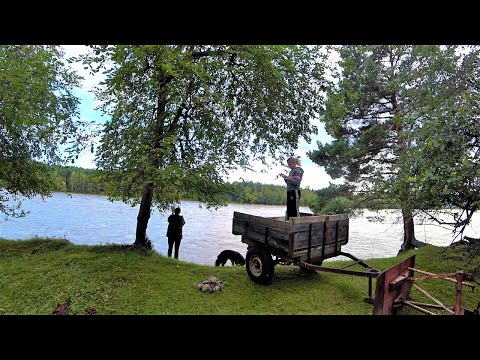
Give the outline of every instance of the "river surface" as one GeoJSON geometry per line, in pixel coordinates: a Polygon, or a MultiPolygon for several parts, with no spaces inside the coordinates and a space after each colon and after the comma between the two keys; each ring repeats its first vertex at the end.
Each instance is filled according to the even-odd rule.
{"type": "MultiPolygon", "coordinates": [[[[0,219],[0,238],[25,239],[37,236],[67,239],[75,244],[89,245],[102,244],[133,244],[135,238],[136,222],[139,206],[132,207],[121,202],[109,202],[106,196],[56,193],[42,201],[40,197],[23,201],[23,209],[31,211],[25,218],[0,219]]],[[[234,211],[261,216],[284,216],[286,206],[243,204],[230,204],[217,210],[200,207],[200,203],[192,201],[182,201],[181,206],[186,223],[183,230],[183,239],[180,247],[179,258],[185,261],[213,265],[217,256],[222,250],[229,249],[238,251],[245,256],[248,245],[241,243],[241,236],[232,235],[232,220],[234,211]]],[[[363,259],[395,256],[402,244],[403,226],[397,210],[383,210],[378,213],[365,211],[362,217],[350,218],[349,242],[341,249],[363,259]],[[377,216],[379,221],[373,221],[377,216]]],[[[152,241],[157,252],[166,255],[168,246],[166,237],[167,219],[170,212],[160,213],[155,209],[152,213],[147,230],[147,235],[152,241]]],[[[417,239],[434,245],[449,245],[452,241],[451,230],[416,219],[415,231],[417,239]]],[[[480,215],[476,213],[470,226],[466,229],[465,236],[480,237],[480,215]]],[[[309,208],[301,207],[301,212],[311,212],[309,208]]]]}

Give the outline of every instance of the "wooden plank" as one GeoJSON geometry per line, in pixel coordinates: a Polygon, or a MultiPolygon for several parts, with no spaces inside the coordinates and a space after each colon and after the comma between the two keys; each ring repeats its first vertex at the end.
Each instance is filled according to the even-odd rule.
{"type": "Polygon", "coordinates": [[[421,292],[426,296],[432,300],[440,306],[445,310],[451,314],[455,314],[455,312],[446,307],[442,302],[436,299],[423,289],[418,286],[417,284],[413,283],[413,286],[421,292]]]}
{"type": "MultiPolygon", "coordinates": [[[[305,232],[301,233],[293,233],[294,247],[294,249],[299,249],[308,248],[309,239],[308,238],[309,234],[308,232],[305,232]]],[[[312,246],[318,246],[322,244],[323,236],[324,238],[323,231],[324,230],[314,232],[312,228],[312,237],[311,242],[312,246]]]]}
{"type": "Polygon", "coordinates": [[[268,245],[268,247],[272,248],[276,248],[288,251],[289,247],[288,248],[288,243],[283,242],[271,237],[267,237],[267,239],[264,238],[266,237],[259,237],[251,236],[249,233],[248,238],[251,240],[256,244],[260,243],[263,244],[268,245]]]}
{"type": "Polygon", "coordinates": [[[276,241],[283,242],[287,244],[289,240],[289,236],[283,232],[281,232],[276,229],[271,229],[264,226],[254,225],[244,222],[236,221],[236,224],[234,224],[234,234],[239,235],[245,235],[252,238],[256,239],[265,238],[268,228],[268,237],[276,238],[276,241]]]}
{"type": "Polygon", "coordinates": [[[281,242],[274,238],[268,237],[268,239],[267,243],[269,247],[283,250],[287,252],[288,252],[288,243],[281,242]]]}
{"type": "Polygon", "coordinates": [[[346,238],[348,243],[349,225],[349,221],[347,220],[340,220],[338,221],[338,225],[339,239],[341,239],[346,238]]]}
{"type": "Polygon", "coordinates": [[[280,216],[276,217],[268,217],[268,218],[273,220],[276,221],[280,221],[285,222],[285,216],[280,216]]]}
{"type": "MultiPolygon", "coordinates": [[[[283,246],[283,244],[278,244],[274,247],[269,246],[268,248],[272,255],[282,257],[283,260],[286,261],[294,262],[294,259],[290,258],[288,255],[288,247],[283,246]]],[[[251,239],[247,237],[244,235],[242,235],[241,240],[244,243],[251,246],[257,246],[259,242],[251,239]]]]}
{"type": "Polygon", "coordinates": [[[232,227],[232,233],[235,235],[241,235],[245,233],[247,229],[247,222],[242,220],[236,219],[234,217],[232,227]]]}
{"type": "MultiPolygon", "coordinates": [[[[309,235],[308,230],[304,232],[300,232],[294,233],[294,248],[297,249],[308,248],[309,239],[309,235]]],[[[323,223],[318,223],[316,224],[312,224],[312,238],[311,242],[312,246],[317,246],[323,244],[324,232],[323,227],[318,228],[318,225],[314,231],[314,225],[325,224],[323,223]]],[[[335,235],[336,228],[334,227],[332,228],[327,228],[327,235],[326,244],[335,243],[336,239],[336,233],[335,235]]],[[[344,244],[348,243],[348,235],[345,228],[339,229],[338,242],[344,244]]]]}
{"type": "Polygon", "coordinates": [[[317,215],[313,216],[297,217],[291,217],[289,221],[293,224],[300,224],[314,222],[319,222],[332,221],[343,220],[348,219],[348,214],[336,214],[332,215],[317,215]]]}
{"type": "Polygon", "coordinates": [[[267,226],[254,223],[255,222],[249,222],[248,230],[249,234],[250,232],[254,232],[264,236],[267,232],[267,226]]]}
{"type": "Polygon", "coordinates": [[[422,308],[411,302],[407,300],[404,300],[403,303],[404,304],[417,310],[429,315],[437,315],[437,314],[422,308]]]}
{"type": "Polygon", "coordinates": [[[291,230],[291,226],[290,222],[279,221],[272,218],[267,218],[238,212],[234,212],[233,220],[242,220],[254,224],[262,225],[282,230],[289,232],[291,230]]]}
{"type": "Polygon", "coordinates": [[[293,233],[297,233],[308,232],[311,224],[312,228],[312,232],[317,232],[322,231],[324,226],[324,222],[312,222],[312,223],[292,224],[291,231],[293,233]]]}
{"type": "Polygon", "coordinates": [[[268,244],[268,246],[281,249],[288,252],[289,244],[287,240],[273,236],[275,234],[269,234],[266,238],[265,234],[265,230],[261,233],[253,231],[249,227],[248,231],[244,231],[236,235],[242,235],[242,241],[250,245],[255,245],[259,243],[264,244],[268,244]]]}
{"type": "MultiPolygon", "coordinates": [[[[325,259],[336,256],[335,253],[335,243],[331,243],[331,244],[325,246],[325,259]]],[[[293,257],[297,257],[306,256],[308,255],[308,249],[303,249],[299,250],[295,250],[292,254],[293,257]]],[[[311,252],[311,256],[321,256],[322,252],[322,246],[318,246],[316,247],[312,247],[311,252]]],[[[343,244],[339,243],[339,248],[343,244]]]]}
{"type": "MultiPolygon", "coordinates": [[[[444,280],[450,281],[454,283],[458,283],[455,279],[447,277],[445,276],[455,276],[455,273],[447,274],[437,274],[413,268],[411,270],[419,272],[427,275],[431,275],[432,277],[430,278],[440,278],[444,280]]],[[[475,289],[476,285],[463,281],[463,286],[467,286],[475,289]]],[[[412,280],[415,280],[425,279],[428,277],[414,277],[416,278],[412,280]]]]}
{"type": "Polygon", "coordinates": [[[314,216],[316,215],[312,213],[308,213],[300,212],[300,217],[310,216],[314,216]]]}
{"type": "MultiPolygon", "coordinates": [[[[410,300],[408,302],[412,304],[417,305],[423,307],[439,309],[443,309],[443,307],[439,305],[435,304],[424,303],[410,300]]],[[[453,310],[453,308],[449,308],[452,310],[453,310]]]]}
{"type": "MultiPolygon", "coordinates": [[[[280,221],[286,222],[285,217],[286,216],[276,216],[272,217],[267,217],[267,218],[275,220],[280,221]]],[[[310,213],[306,213],[300,212],[300,217],[315,216],[314,214],[310,213]]]]}
{"type": "Polygon", "coordinates": [[[289,234],[288,251],[288,255],[291,257],[293,257],[294,250],[293,247],[294,242],[293,239],[293,234],[291,233],[289,234]]]}
{"type": "Polygon", "coordinates": [[[390,288],[390,289],[394,289],[400,286],[402,286],[405,281],[407,281],[407,277],[403,275],[399,275],[389,284],[390,288]]]}
{"type": "Polygon", "coordinates": [[[242,235],[241,238],[241,242],[246,243],[248,245],[254,246],[255,245],[255,241],[254,241],[250,239],[244,235],[242,235]]]}
{"type": "MultiPolygon", "coordinates": [[[[233,221],[232,233],[236,235],[242,235],[248,232],[254,232],[265,235],[267,227],[263,226],[255,225],[249,222],[241,220],[235,219],[233,221]]],[[[268,228],[269,235],[283,242],[287,243],[289,240],[289,234],[285,231],[273,228],[268,228]]]]}
{"type": "Polygon", "coordinates": [[[288,243],[289,241],[289,234],[285,232],[283,232],[277,229],[270,229],[269,227],[269,235],[283,242],[288,243]]]}
{"type": "MultiPolygon", "coordinates": [[[[301,248],[308,246],[309,232],[310,224],[312,227],[312,245],[317,245],[323,243],[324,235],[324,228],[327,227],[327,234],[326,243],[335,242],[336,236],[337,226],[337,222],[319,222],[317,223],[309,223],[293,225],[292,227],[292,231],[295,235],[295,247],[301,248]]],[[[338,222],[338,239],[342,240],[346,239],[348,242],[348,220],[342,220],[338,222]]]]}

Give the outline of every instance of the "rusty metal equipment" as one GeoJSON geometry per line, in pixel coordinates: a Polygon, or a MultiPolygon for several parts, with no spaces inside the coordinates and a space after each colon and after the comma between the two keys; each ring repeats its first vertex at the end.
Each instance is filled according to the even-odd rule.
{"type": "Polygon", "coordinates": [[[326,267],[324,266],[311,264],[303,261],[299,261],[297,265],[304,268],[311,270],[323,272],[329,272],[364,277],[368,277],[368,297],[363,300],[368,303],[373,304],[374,300],[372,296],[372,279],[379,277],[380,271],[367,264],[363,261],[357,258],[353,255],[349,253],[343,251],[338,253],[338,255],[345,256],[350,258],[355,261],[340,268],[326,267]],[[366,271],[348,270],[347,268],[356,264],[360,265],[367,269],[366,271]]]}
{"type": "Polygon", "coordinates": [[[476,286],[469,281],[476,282],[473,275],[458,271],[454,273],[442,274],[436,274],[415,268],[415,254],[400,263],[385,271],[379,274],[377,278],[376,291],[374,301],[373,315],[388,315],[395,314],[398,309],[405,305],[416,310],[429,315],[439,315],[437,313],[427,309],[427,308],[440,310],[452,315],[478,314],[478,307],[473,312],[463,308],[461,304],[462,300],[462,290],[463,286],[469,287],[473,290],[476,286]],[[456,300],[453,307],[449,307],[431,295],[417,284],[418,281],[426,280],[441,279],[455,283],[456,295],[456,300]],[[408,300],[412,286],[433,301],[435,303],[424,303],[408,300]],[[414,277],[414,271],[425,275],[414,277]]]}

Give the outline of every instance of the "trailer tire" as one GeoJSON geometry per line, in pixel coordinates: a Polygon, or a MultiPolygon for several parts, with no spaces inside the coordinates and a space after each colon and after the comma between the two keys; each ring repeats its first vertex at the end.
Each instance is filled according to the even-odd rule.
{"type": "Polygon", "coordinates": [[[253,282],[263,285],[270,285],[273,279],[274,275],[274,263],[272,258],[270,254],[266,251],[262,249],[258,248],[252,248],[247,251],[246,258],[246,267],[248,275],[253,282]]]}

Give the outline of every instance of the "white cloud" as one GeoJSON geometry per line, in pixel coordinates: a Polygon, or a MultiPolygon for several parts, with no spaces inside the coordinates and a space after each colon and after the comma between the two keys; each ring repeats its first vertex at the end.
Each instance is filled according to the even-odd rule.
{"type": "MultiPolygon", "coordinates": [[[[82,84],[81,88],[88,91],[93,91],[94,87],[102,80],[104,79],[104,75],[102,73],[98,73],[92,76],[89,69],[85,69],[83,64],[79,62],[75,62],[70,65],[79,75],[83,77],[82,84]]],[[[76,57],[85,54],[89,53],[90,49],[87,45],[62,45],[61,46],[65,51],[65,58],[76,57]]]]}
{"type": "Polygon", "coordinates": [[[94,154],[90,152],[92,151],[86,150],[84,150],[79,156],[79,158],[72,164],[70,165],[89,169],[93,169],[95,168],[94,159],[94,154]]]}
{"type": "MultiPolygon", "coordinates": [[[[344,181],[338,180],[334,180],[326,173],[324,169],[314,163],[307,157],[307,152],[318,149],[317,144],[317,140],[323,143],[332,141],[325,131],[322,124],[319,128],[319,134],[312,137],[310,144],[303,140],[300,141],[298,150],[294,151],[295,156],[300,157],[301,161],[301,166],[304,171],[301,188],[309,188],[314,190],[318,190],[329,186],[329,182],[337,184],[344,181]]],[[[242,180],[277,185],[285,185],[284,180],[277,175],[281,172],[287,174],[290,170],[286,163],[282,164],[278,163],[272,163],[272,161],[267,159],[267,167],[258,161],[253,163],[253,168],[257,171],[246,171],[240,170],[230,173],[227,180],[231,182],[242,180]]]]}
{"type": "MultiPolygon", "coordinates": [[[[243,180],[248,181],[284,186],[285,182],[282,178],[277,176],[281,172],[288,174],[289,169],[286,164],[283,166],[279,165],[273,167],[265,173],[261,173],[260,170],[256,172],[238,170],[229,174],[228,180],[230,182],[243,180]]],[[[327,174],[324,169],[313,163],[309,160],[303,160],[301,166],[304,171],[303,180],[302,178],[301,188],[309,188],[313,190],[318,190],[329,186],[329,181],[332,182],[337,183],[337,181],[332,181],[331,177],[327,174]]],[[[260,169],[265,167],[261,165],[260,169]]]]}

